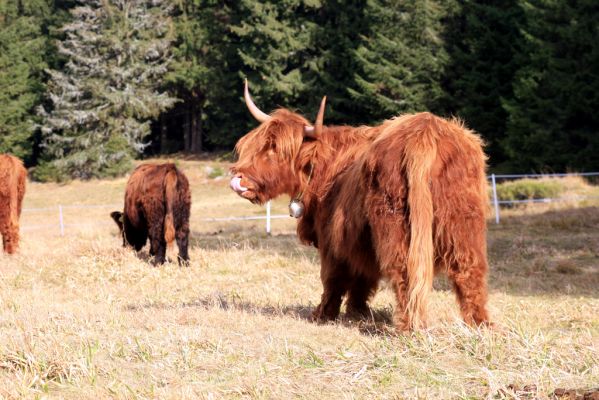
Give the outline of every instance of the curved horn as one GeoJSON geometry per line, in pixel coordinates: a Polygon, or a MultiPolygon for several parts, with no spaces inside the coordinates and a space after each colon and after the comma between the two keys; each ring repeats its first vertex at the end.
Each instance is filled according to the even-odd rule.
{"type": "Polygon", "coordinates": [[[324,96],[321,102],[314,126],[306,126],[304,129],[306,137],[307,136],[315,138],[321,135],[323,127],[324,115],[326,104],[326,96],[324,96]]]}
{"type": "Polygon", "coordinates": [[[272,117],[262,111],[255,105],[250,96],[249,91],[248,82],[245,78],[245,83],[244,96],[246,104],[250,112],[255,119],[262,123],[267,121],[271,119],[272,117]]]}

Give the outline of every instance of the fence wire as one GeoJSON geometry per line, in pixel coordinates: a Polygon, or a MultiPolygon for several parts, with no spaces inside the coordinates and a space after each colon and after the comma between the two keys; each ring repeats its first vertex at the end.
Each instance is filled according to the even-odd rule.
{"type": "MultiPolygon", "coordinates": [[[[599,172],[589,172],[585,173],[564,173],[542,174],[492,174],[487,177],[491,182],[492,191],[490,201],[494,208],[496,224],[500,223],[500,206],[533,203],[545,203],[599,199],[599,196],[571,196],[556,198],[551,198],[512,200],[500,200],[497,194],[497,180],[519,179],[526,178],[561,178],[570,176],[587,177],[592,177],[599,176],[599,172]]],[[[57,211],[58,222],[52,223],[21,225],[21,230],[26,231],[45,229],[57,229],[63,237],[67,228],[89,226],[112,225],[112,222],[103,222],[98,221],[78,223],[65,223],[64,218],[64,210],[101,208],[108,209],[122,207],[122,204],[100,204],[82,205],[70,204],[68,205],[59,205],[51,207],[37,207],[25,208],[21,211],[28,213],[57,211]]],[[[247,221],[256,220],[266,220],[265,230],[267,234],[271,234],[272,226],[271,221],[275,219],[287,219],[292,218],[288,215],[284,214],[271,214],[271,202],[268,201],[265,208],[266,214],[259,216],[240,216],[201,218],[200,221],[207,222],[247,221]]]]}

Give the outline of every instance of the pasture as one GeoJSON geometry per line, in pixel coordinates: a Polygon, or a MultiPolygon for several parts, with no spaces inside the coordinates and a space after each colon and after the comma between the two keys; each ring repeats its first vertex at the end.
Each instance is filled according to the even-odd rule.
{"type": "MultiPolygon", "coordinates": [[[[489,308],[497,329],[472,330],[461,323],[452,290],[443,278],[437,278],[429,316],[429,329],[397,336],[390,321],[394,297],[384,285],[374,299],[372,319],[355,321],[342,317],[337,322],[320,326],[309,321],[310,312],[318,304],[321,291],[317,251],[297,243],[294,220],[273,220],[273,236],[265,236],[263,221],[204,222],[201,218],[265,214],[263,209],[238,197],[228,187],[228,178],[215,179],[206,166],[228,169],[228,163],[213,161],[179,161],[192,187],[190,268],[180,268],[174,261],[156,269],[147,262],[147,246],[138,258],[132,250],[124,249],[108,212],[121,209],[126,179],[70,183],[65,185],[28,183],[25,208],[71,205],[119,204],[114,208],[65,209],[65,237],[55,228],[27,229],[28,225],[56,223],[56,211],[27,211],[23,213],[21,251],[15,256],[0,255],[0,396],[5,398],[250,399],[385,399],[416,398],[452,399],[507,398],[551,398],[557,388],[588,390],[599,384],[599,201],[572,205],[545,205],[506,211],[499,226],[489,222],[490,293],[489,308]],[[95,224],[68,227],[87,222],[95,224]]],[[[286,199],[274,202],[273,213],[286,213],[286,199]]]]}

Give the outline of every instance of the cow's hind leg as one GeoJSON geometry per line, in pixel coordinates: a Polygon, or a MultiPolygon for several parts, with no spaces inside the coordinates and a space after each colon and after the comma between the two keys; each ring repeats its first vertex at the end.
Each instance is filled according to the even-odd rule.
{"type": "Polygon", "coordinates": [[[191,200],[188,195],[182,195],[183,198],[181,203],[177,207],[175,215],[176,228],[176,239],[179,252],[178,259],[179,266],[189,266],[189,258],[188,251],[190,228],[189,230],[190,204],[191,200]]]}
{"type": "Polygon", "coordinates": [[[151,238],[151,245],[150,254],[154,256],[153,264],[158,265],[164,264],[166,257],[166,242],[163,240],[151,238]]]}
{"type": "Polygon", "coordinates": [[[155,265],[159,265],[165,263],[166,253],[166,242],[164,238],[163,219],[164,218],[156,220],[148,220],[150,244],[150,255],[154,256],[153,263],[155,265]]]}
{"type": "Polygon", "coordinates": [[[374,205],[380,207],[391,207],[393,214],[371,215],[371,224],[373,228],[373,240],[380,265],[382,275],[388,279],[396,298],[396,304],[393,317],[396,328],[399,332],[412,330],[408,309],[408,301],[409,297],[408,290],[407,262],[408,250],[408,231],[407,218],[403,217],[405,214],[401,196],[395,199],[396,203],[377,203],[376,200],[381,201],[379,197],[374,198],[374,205]]]}
{"type": "Polygon", "coordinates": [[[456,294],[459,304],[462,317],[465,322],[470,325],[474,325],[489,324],[489,320],[488,313],[486,309],[487,295],[486,268],[486,263],[479,262],[475,263],[463,262],[457,264],[454,271],[449,272],[449,277],[453,283],[456,294]]]}
{"type": "Polygon", "coordinates": [[[6,253],[10,254],[14,254],[18,248],[19,234],[19,230],[18,225],[16,226],[12,225],[9,221],[9,223],[3,225],[0,229],[0,234],[2,235],[3,243],[3,249],[6,253]]]}
{"type": "Polygon", "coordinates": [[[8,233],[8,226],[4,224],[0,224],[0,235],[2,236],[3,248],[4,252],[7,252],[8,254],[7,245],[8,245],[7,240],[9,236],[8,233]]]}
{"type": "Polygon", "coordinates": [[[321,302],[313,312],[313,319],[319,322],[323,322],[336,319],[339,314],[343,296],[348,289],[350,282],[348,275],[347,265],[343,263],[321,255],[321,279],[323,286],[323,293],[321,297],[321,302]]]}
{"type": "Polygon", "coordinates": [[[176,239],[179,252],[178,261],[179,265],[189,266],[188,244],[189,240],[189,229],[187,225],[183,228],[178,230],[176,234],[176,239]]]}
{"type": "Polygon", "coordinates": [[[389,268],[386,274],[391,284],[396,297],[396,304],[393,317],[396,328],[399,332],[410,331],[412,328],[410,321],[408,310],[408,300],[409,298],[408,291],[407,271],[405,267],[389,268]]]}
{"type": "Polygon", "coordinates": [[[466,234],[453,240],[453,251],[451,252],[453,260],[449,262],[448,277],[452,281],[460,308],[461,314],[465,322],[470,325],[474,325],[489,324],[489,319],[486,307],[488,291],[487,286],[487,275],[488,267],[486,253],[486,246],[484,233],[480,228],[478,234],[471,232],[477,232],[473,228],[466,234]]]}

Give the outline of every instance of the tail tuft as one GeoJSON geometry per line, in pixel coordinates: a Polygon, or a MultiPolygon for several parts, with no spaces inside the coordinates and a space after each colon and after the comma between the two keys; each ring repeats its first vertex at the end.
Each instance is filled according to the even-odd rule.
{"type": "Polygon", "coordinates": [[[177,193],[176,187],[177,185],[177,173],[174,169],[166,173],[165,182],[165,190],[166,212],[164,223],[164,237],[168,247],[171,247],[175,239],[175,231],[173,209],[177,193]]]}

